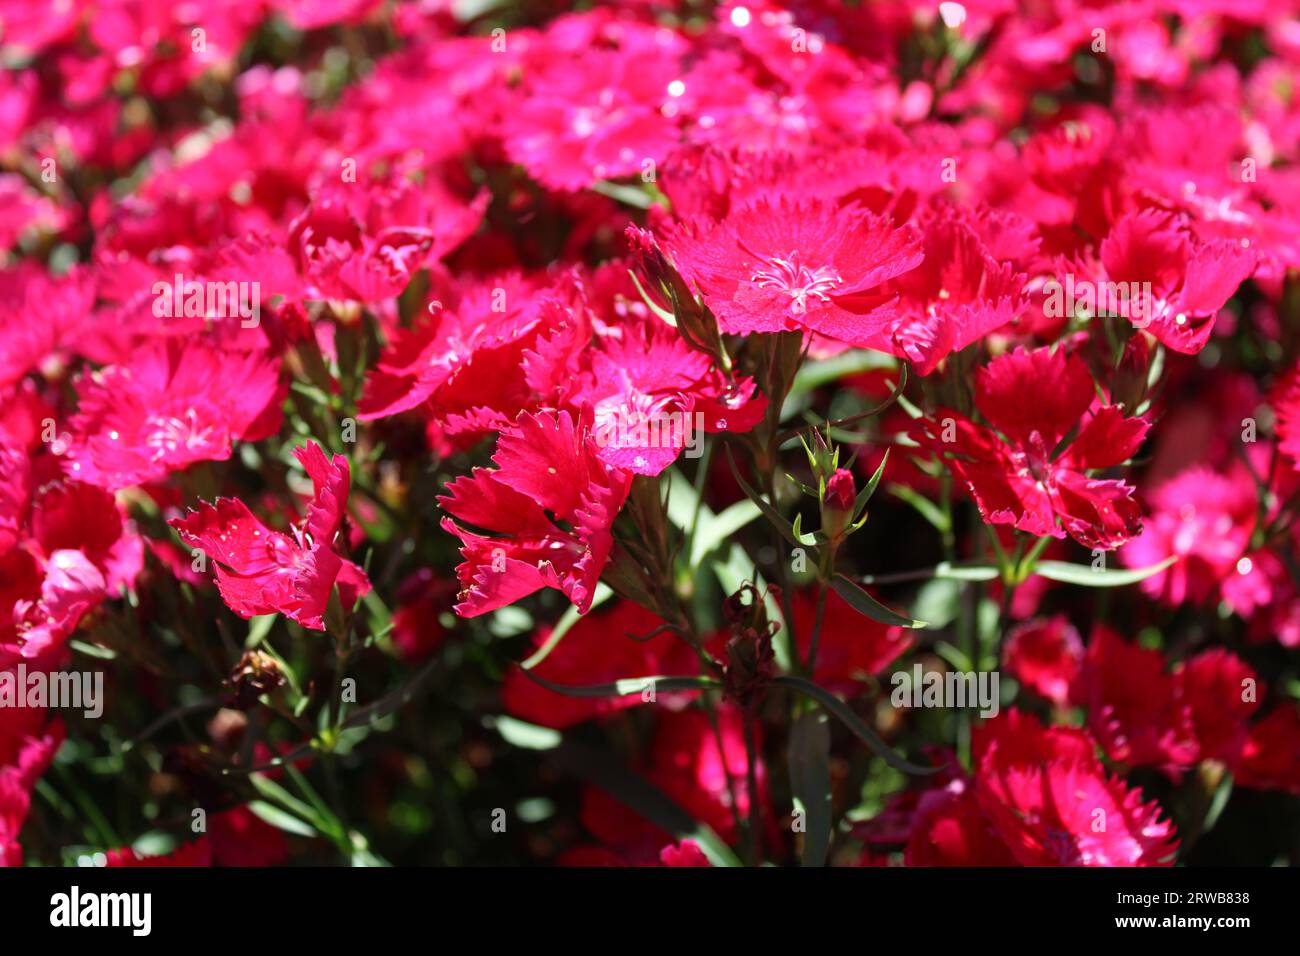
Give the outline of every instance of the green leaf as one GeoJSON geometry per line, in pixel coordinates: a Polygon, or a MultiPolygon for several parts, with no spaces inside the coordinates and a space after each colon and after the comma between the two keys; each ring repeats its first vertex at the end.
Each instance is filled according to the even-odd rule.
{"type": "Polygon", "coordinates": [[[459,23],[467,23],[506,5],[506,0],[453,0],[451,7],[452,14],[459,23]]]}
{"type": "Polygon", "coordinates": [[[799,807],[803,812],[805,826],[801,859],[802,866],[823,866],[828,853],[831,833],[831,787],[829,766],[830,736],[826,716],[818,710],[810,710],[800,715],[792,725],[787,753],[791,789],[799,807]]]}
{"type": "Polygon", "coordinates": [[[929,775],[938,772],[939,767],[924,767],[911,763],[894,751],[841,700],[829,691],[804,678],[792,675],[780,675],[773,680],[773,685],[786,687],[800,692],[820,703],[826,710],[840,720],[890,766],[902,772],[914,775],[929,775]]]}
{"type": "Polygon", "coordinates": [[[790,544],[796,547],[807,547],[794,533],[791,523],[784,518],[778,511],[741,478],[729,448],[727,454],[732,473],[736,481],[746,495],[759,509],[768,520],[790,544]]]}
{"type": "Polygon", "coordinates": [[[489,616],[487,623],[489,633],[495,638],[507,638],[531,632],[535,626],[531,615],[523,608],[516,605],[507,605],[498,609],[489,616]]]}
{"type": "Polygon", "coordinates": [[[346,831],[345,827],[325,801],[318,794],[298,768],[291,762],[284,765],[285,773],[306,799],[314,811],[313,822],[317,829],[338,841],[346,831]]]}
{"type": "Polygon", "coordinates": [[[317,831],[307,823],[269,803],[259,800],[252,800],[247,805],[249,810],[265,822],[283,831],[300,836],[309,837],[314,837],[318,835],[317,831]]]}
{"type": "Polygon", "coordinates": [[[291,794],[281,785],[259,773],[253,773],[248,778],[258,792],[268,800],[272,800],[304,820],[313,820],[317,817],[315,811],[307,804],[299,800],[291,794]]]}
{"type": "Polygon", "coordinates": [[[858,612],[880,623],[911,628],[927,627],[926,622],[912,619],[892,610],[874,599],[869,593],[845,576],[837,573],[831,581],[831,588],[849,603],[858,612]]]}
{"type": "Polygon", "coordinates": [[[353,851],[350,856],[351,867],[378,868],[384,868],[392,866],[389,862],[376,854],[368,848],[369,847],[364,846],[353,851]]]}
{"type": "Polygon", "coordinates": [[[911,608],[912,612],[919,618],[927,621],[932,628],[939,629],[947,626],[956,619],[960,611],[961,582],[936,577],[922,585],[911,608]]]}
{"type": "Polygon", "coordinates": [[[628,270],[628,274],[646,306],[660,318],[672,327],[676,327],[676,319],[674,314],[666,310],[651,298],[642,285],[639,278],[634,270],[628,270]]]}
{"type": "Polygon", "coordinates": [[[250,650],[258,647],[269,633],[278,617],[276,613],[257,616],[250,619],[247,637],[245,643],[245,648],[250,650]]]}
{"type": "Polygon", "coordinates": [[[1177,561],[1177,556],[1172,556],[1160,563],[1139,569],[1094,569],[1089,565],[1080,565],[1057,561],[1039,561],[1030,572],[1054,581],[1088,587],[1117,587],[1137,583],[1164,570],[1177,561]]]}
{"type": "Polygon", "coordinates": [[[549,750],[558,746],[562,741],[562,735],[554,729],[536,725],[505,715],[494,717],[493,724],[495,728],[507,742],[522,749],[539,750],[549,750]]]}
{"type": "Polygon", "coordinates": [[[524,673],[530,680],[551,691],[567,696],[585,698],[597,698],[639,695],[649,688],[655,693],[695,690],[718,686],[717,682],[709,678],[700,676],[651,676],[623,679],[608,683],[582,686],[563,685],[552,682],[525,668],[524,673]]]}
{"type": "Polygon", "coordinates": [[[177,848],[177,842],[171,835],[157,830],[145,833],[131,844],[131,848],[138,856],[159,856],[169,854],[177,848]]]}
{"type": "Polygon", "coordinates": [[[887,490],[910,505],[937,530],[942,533],[949,530],[950,523],[945,512],[928,499],[908,486],[892,483],[887,486],[887,490]]]}
{"type": "Polygon", "coordinates": [[[699,568],[705,556],[722,546],[738,531],[762,513],[755,503],[747,500],[735,502],[716,515],[700,499],[695,488],[675,467],[663,473],[667,489],[667,516],[674,526],[684,532],[691,544],[689,559],[691,569],[699,568]]]}
{"type": "Polygon", "coordinates": [[[983,582],[995,580],[1000,577],[1000,572],[997,567],[990,565],[954,565],[947,562],[942,562],[935,568],[935,579],[968,582],[983,582]]]}
{"type": "MultiPolygon", "coordinates": [[[[787,405],[791,405],[791,398],[797,398],[816,388],[847,376],[871,371],[897,368],[897,359],[882,353],[868,350],[852,350],[820,361],[805,361],[799,369],[786,399],[787,405]]],[[[788,417],[783,408],[782,420],[788,417]]]]}
{"type": "Polygon", "coordinates": [[[555,753],[555,758],[560,765],[588,783],[604,791],[624,805],[660,827],[679,841],[689,839],[695,841],[706,856],[716,866],[734,867],[742,865],[734,853],[712,828],[702,822],[695,821],[684,809],[647,780],[618,763],[613,756],[572,741],[566,741],[555,753]]]}
{"type": "MultiPolygon", "coordinates": [[[[578,620],[583,616],[574,605],[570,605],[563,614],[543,646],[521,664],[525,671],[531,670],[544,661],[578,620]]],[[[613,592],[605,583],[598,583],[589,611],[594,609],[613,596],[613,592]]]]}
{"type": "Polygon", "coordinates": [[[78,652],[97,659],[108,660],[113,660],[117,658],[117,653],[111,649],[101,647],[77,640],[69,640],[69,645],[72,649],[78,652]]]}
{"type": "Polygon", "coordinates": [[[945,561],[940,563],[932,568],[898,575],[889,574],[879,575],[862,575],[860,584],[867,585],[910,580],[969,582],[982,582],[995,580],[1000,577],[999,569],[991,565],[955,565],[945,561]]]}
{"type": "Polygon", "coordinates": [[[761,514],[761,510],[751,501],[746,500],[733,503],[715,516],[701,508],[696,531],[691,543],[690,567],[698,568],[706,555],[730,539],[734,534],[761,514]]]}
{"type": "Polygon", "coordinates": [[[648,209],[655,204],[655,198],[645,190],[638,186],[601,180],[594,183],[589,187],[592,191],[638,209],[648,209]]]}
{"type": "MultiPolygon", "coordinates": [[[[844,427],[877,416],[901,400],[908,378],[906,363],[899,367],[899,377],[890,394],[883,402],[852,414],[832,420],[823,420],[804,410],[803,416],[807,422],[806,426],[784,431],[778,436],[777,441],[782,448],[788,447],[788,442],[797,437],[803,445],[802,433],[810,427],[826,438],[845,443],[861,444],[869,437],[849,431],[844,427]]],[[[815,473],[825,469],[813,461],[813,469],[815,473]]],[[[783,413],[793,411],[788,403],[783,409],[783,413]]],[[[851,467],[851,462],[843,467],[851,467]]]]}
{"type": "Polygon", "coordinates": [[[1214,793],[1201,830],[1202,835],[1213,829],[1226,806],[1234,788],[1234,779],[1231,773],[1225,773],[1218,785],[1214,793]]]}
{"type": "Polygon", "coordinates": [[[667,490],[667,498],[666,511],[669,521],[680,530],[689,533],[697,519],[697,515],[702,517],[707,514],[710,520],[715,516],[700,500],[691,482],[674,466],[663,473],[662,480],[667,490]]]}
{"type": "Polygon", "coordinates": [[[873,495],[882,477],[889,459],[890,450],[886,450],[881,463],[866,485],[858,494],[854,502],[853,515],[858,515],[873,495]]]}
{"type": "Polygon", "coordinates": [[[830,541],[825,534],[819,531],[805,534],[802,530],[802,513],[796,514],[792,529],[795,536],[804,547],[810,547],[824,544],[830,541]]]}
{"type": "Polygon", "coordinates": [[[935,653],[952,666],[954,670],[961,672],[968,672],[974,670],[972,663],[965,653],[950,643],[943,641],[938,641],[934,646],[935,653]]]}
{"type": "Polygon", "coordinates": [[[369,627],[370,633],[366,639],[366,647],[373,646],[375,642],[387,636],[394,628],[391,611],[372,587],[361,599],[360,603],[366,607],[369,613],[369,627]]]}

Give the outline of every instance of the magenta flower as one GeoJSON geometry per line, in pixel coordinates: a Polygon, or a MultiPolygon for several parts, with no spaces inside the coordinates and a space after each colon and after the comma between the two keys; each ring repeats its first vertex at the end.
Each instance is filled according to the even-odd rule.
{"type": "Polygon", "coordinates": [[[453,517],[443,517],[441,527],[460,538],[462,562],[455,571],[462,587],[456,609],[462,616],[476,616],[513,602],[547,586],[561,591],[583,612],[590,607],[596,584],[613,548],[612,524],[628,493],[632,476],[603,462],[589,423],[564,412],[522,413],[513,425],[502,430],[494,458],[497,469],[478,469],[451,482],[438,503],[453,517]],[[486,530],[487,535],[468,530],[466,525],[486,530]]]}
{"type": "Polygon", "coordinates": [[[236,440],[253,440],[278,429],[281,399],[278,362],[262,353],[228,353],[199,341],[166,343],[142,349],[129,364],[111,366],[78,381],[79,407],[71,421],[72,441],[67,454],[69,475],[110,490],[157,480],[199,461],[220,461],[229,457],[236,440]]]}
{"type": "Polygon", "coordinates": [[[1008,525],[1038,536],[1072,537],[1087,548],[1112,549],[1132,538],[1141,529],[1140,512],[1131,487],[1120,480],[1093,477],[1093,472],[1117,466],[1137,453],[1150,426],[1144,419],[1125,417],[1120,407],[1098,403],[1089,370],[1078,357],[1044,348],[1031,352],[1021,349],[995,359],[976,374],[975,403],[988,427],[943,408],[925,422],[923,439],[965,484],[987,522],[1008,525]],[[1078,431],[1064,449],[1059,445],[1078,426],[1078,431]]]}
{"type": "Polygon", "coordinates": [[[736,334],[804,329],[857,345],[870,345],[895,315],[891,297],[880,288],[887,281],[918,266],[923,256],[915,231],[909,226],[900,227],[857,206],[842,207],[822,200],[802,201],[762,199],[732,211],[721,222],[698,217],[668,231],[664,244],[687,281],[697,287],[725,333],[736,334]]]}
{"type": "Polygon", "coordinates": [[[336,454],[331,461],[313,441],[293,452],[312,480],[315,490],[303,520],[293,526],[288,534],[269,529],[238,499],[220,498],[213,504],[203,503],[184,517],[168,521],[187,545],[200,550],[212,560],[218,588],[227,605],[244,619],[279,612],[309,629],[324,630],[323,616],[333,588],[337,584],[342,605],[348,609],[371,588],[364,570],[339,555],[336,540],[344,519],[351,474],[346,458],[336,454]]]}

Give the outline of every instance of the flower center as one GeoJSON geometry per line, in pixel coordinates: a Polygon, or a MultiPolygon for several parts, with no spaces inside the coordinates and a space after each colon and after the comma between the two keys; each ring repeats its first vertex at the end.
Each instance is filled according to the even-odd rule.
{"type": "Polygon", "coordinates": [[[813,268],[799,262],[798,253],[793,252],[784,257],[766,257],[761,262],[766,267],[755,272],[750,280],[762,288],[772,289],[789,296],[791,300],[790,310],[796,314],[804,314],[810,297],[825,302],[829,302],[829,293],[843,281],[838,273],[828,266],[813,268]]]}
{"type": "Polygon", "coordinates": [[[615,92],[606,87],[600,93],[595,103],[589,103],[576,107],[570,115],[570,128],[574,135],[583,139],[589,138],[601,128],[610,124],[616,105],[615,92]]]}
{"type": "Polygon", "coordinates": [[[674,447],[687,425],[684,420],[684,414],[675,407],[675,395],[656,396],[643,392],[627,383],[626,390],[612,395],[598,403],[594,408],[596,441],[602,447],[674,447]]]}
{"type": "Polygon", "coordinates": [[[199,427],[197,410],[190,408],[185,411],[184,417],[159,415],[152,415],[145,422],[144,444],[151,449],[151,459],[156,461],[178,453],[204,447],[211,443],[212,427],[199,427]]]}
{"type": "Polygon", "coordinates": [[[1077,866],[1083,861],[1083,857],[1075,837],[1067,831],[1047,826],[1044,843],[1047,850],[1052,854],[1064,865],[1077,866]]]}

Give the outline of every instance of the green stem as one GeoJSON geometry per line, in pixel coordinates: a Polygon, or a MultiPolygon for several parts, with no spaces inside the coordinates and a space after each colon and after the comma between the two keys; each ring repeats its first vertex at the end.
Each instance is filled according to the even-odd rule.
{"type": "Polygon", "coordinates": [[[1038,559],[1054,539],[1050,536],[1045,536],[1038,539],[1018,563],[1016,571],[1016,583],[1021,583],[1031,575],[1038,559]]]}
{"type": "Polygon", "coordinates": [[[811,680],[814,673],[827,601],[828,591],[824,577],[818,582],[818,592],[814,623],[810,641],[810,647],[804,671],[811,680]]]}
{"type": "MultiPolygon", "coordinates": [[[[789,662],[796,667],[800,659],[794,616],[789,567],[782,554],[785,545],[780,533],[774,526],[770,526],[769,531],[772,542],[772,547],[777,556],[776,565],[778,582],[780,589],[780,604],[784,619],[789,662]]],[[[776,508],[775,477],[775,466],[771,469],[765,469],[763,473],[766,494],[773,507],[776,508]]]]}
{"type": "Polygon", "coordinates": [[[700,512],[703,506],[704,491],[714,446],[713,442],[705,437],[703,451],[700,457],[694,483],[695,502],[694,515],[686,534],[684,553],[689,556],[693,553],[694,539],[698,527],[700,512]]]}
{"type": "Polygon", "coordinates": [[[951,487],[952,478],[950,472],[944,467],[940,481],[940,505],[946,521],[941,533],[943,549],[946,560],[951,563],[956,560],[951,487]]]}

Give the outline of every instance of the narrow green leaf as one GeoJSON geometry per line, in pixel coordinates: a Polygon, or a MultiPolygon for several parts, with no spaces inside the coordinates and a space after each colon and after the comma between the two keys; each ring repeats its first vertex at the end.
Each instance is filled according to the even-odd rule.
{"type": "Polygon", "coordinates": [[[938,641],[934,646],[935,653],[937,654],[957,671],[962,672],[968,672],[974,670],[972,663],[965,653],[950,643],[943,641],[938,641]]]}
{"type": "MultiPolygon", "coordinates": [[[[583,616],[574,605],[570,605],[563,614],[543,646],[521,664],[525,671],[531,670],[544,661],[578,620],[583,616]]],[[[605,583],[598,583],[589,612],[613,596],[612,590],[605,583]]]]}
{"type": "Polygon", "coordinates": [[[1231,773],[1225,773],[1217,786],[1201,830],[1202,836],[1213,829],[1226,806],[1234,788],[1234,779],[1231,773]]]}
{"type": "Polygon", "coordinates": [[[696,690],[717,686],[717,682],[709,678],[700,676],[650,676],[624,679],[597,685],[578,686],[558,684],[543,678],[532,670],[524,669],[524,673],[530,680],[551,691],[567,696],[585,698],[597,698],[639,695],[649,688],[655,693],[696,690]]]}
{"type": "Polygon", "coordinates": [[[802,514],[796,514],[792,529],[795,536],[804,547],[821,545],[827,543],[829,540],[825,534],[819,531],[805,534],[802,530],[802,514]]]}
{"type": "Polygon", "coordinates": [[[522,749],[539,750],[549,750],[558,746],[562,741],[562,735],[554,729],[536,725],[505,715],[494,717],[493,726],[507,742],[522,749]]]}
{"type": "Polygon", "coordinates": [[[249,810],[265,822],[283,831],[293,834],[306,837],[314,837],[318,835],[317,830],[307,823],[269,803],[258,800],[252,800],[247,805],[249,810]]]}
{"type": "Polygon", "coordinates": [[[795,536],[791,524],[769,503],[741,478],[729,448],[727,454],[732,473],[739,486],[749,499],[755,504],[769,521],[792,546],[799,547],[807,547],[795,536]]]}
{"type": "Polygon", "coordinates": [[[288,792],[283,786],[259,773],[252,773],[248,778],[258,792],[269,801],[273,801],[281,807],[302,819],[316,823],[317,815],[314,809],[288,792]]]}
{"type": "Polygon", "coordinates": [[[911,763],[894,751],[843,702],[831,692],[804,678],[792,675],[780,675],[773,680],[773,685],[786,687],[800,692],[815,700],[847,726],[851,732],[866,744],[890,766],[902,772],[914,775],[929,775],[938,772],[939,767],[924,767],[911,763]]]}
{"type": "Polygon", "coordinates": [[[667,488],[666,514],[669,520],[673,525],[684,532],[689,532],[696,524],[698,515],[700,520],[713,520],[715,516],[700,500],[696,491],[692,484],[675,466],[662,473],[661,479],[667,488]]]}
{"type": "Polygon", "coordinates": [[[671,468],[662,475],[667,488],[667,516],[674,526],[682,530],[691,543],[690,566],[698,569],[706,556],[720,547],[739,530],[763,512],[750,500],[735,502],[716,515],[701,501],[695,488],[676,468],[671,468]]]}
{"type": "Polygon", "coordinates": [[[627,271],[643,301],[650,310],[671,326],[676,327],[675,315],[656,303],[646,292],[634,270],[627,271]]]}
{"type": "Polygon", "coordinates": [[[873,495],[882,477],[889,459],[890,450],[886,450],[881,463],[866,485],[858,494],[854,502],[853,515],[858,515],[873,495]]]}
{"type": "Polygon", "coordinates": [[[910,609],[917,618],[926,620],[931,628],[938,629],[946,627],[955,620],[960,612],[960,597],[963,591],[963,586],[961,582],[943,579],[931,579],[921,586],[910,609]]]}
{"type": "Polygon", "coordinates": [[[354,850],[350,857],[351,867],[378,868],[384,868],[391,867],[391,863],[376,854],[367,847],[354,850]]]}
{"type": "Polygon", "coordinates": [[[866,575],[861,576],[860,584],[867,585],[890,583],[897,583],[903,581],[933,581],[982,582],[995,580],[1000,577],[1000,570],[993,565],[971,564],[954,565],[948,562],[941,562],[932,568],[898,574],[866,575]]]}
{"type": "Polygon", "coordinates": [[[1137,583],[1164,570],[1177,561],[1177,556],[1172,556],[1160,563],[1139,569],[1094,569],[1089,565],[1080,565],[1057,561],[1039,561],[1030,572],[1054,581],[1088,587],[1117,587],[1137,583]]]}
{"type": "Polygon", "coordinates": [[[891,482],[887,487],[890,492],[910,505],[938,531],[945,532],[949,527],[949,521],[944,511],[928,499],[911,488],[907,486],[891,482]]]}
{"type": "Polygon", "coordinates": [[[746,500],[733,503],[715,516],[701,514],[695,536],[692,540],[690,560],[692,568],[697,568],[705,556],[731,538],[734,534],[761,514],[761,510],[751,501],[746,500]]]}
{"type": "Polygon", "coordinates": [[[295,764],[290,762],[284,765],[285,773],[310,804],[315,812],[313,820],[317,828],[337,841],[341,840],[346,831],[345,827],[325,801],[318,794],[295,764]]]}
{"type": "Polygon", "coordinates": [[[535,626],[532,616],[527,610],[517,605],[506,605],[492,613],[487,620],[488,632],[494,637],[503,639],[532,632],[535,626]]]}
{"type": "Polygon", "coordinates": [[[825,714],[817,710],[810,710],[800,715],[792,725],[787,752],[788,765],[792,792],[803,814],[804,829],[801,862],[803,866],[815,867],[824,865],[828,853],[831,833],[831,787],[829,766],[830,734],[825,714]]]}
{"type": "Polygon", "coordinates": [[[886,624],[912,628],[927,627],[926,622],[912,619],[893,610],[880,603],[861,587],[842,574],[836,574],[831,582],[832,589],[843,598],[856,610],[875,621],[886,624]]]}
{"type": "Polygon", "coordinates": [[[114,660],[117,656],[116,652],[109,648],[101,647],[77,640],[70,640],[68,643],[71,648],[76,651],[96,659],[109,660],[114,660]]]}
{"type": "Polygon", "coordinates": [[[498,8],[506,6],[507,0],[453,0],[451,7],[452,14],[459,23],[467,23],[498,8]]]}
{"type": "Polygon", "coordinates": [[[1000,577],[1000,572],[997,567],[990,565],[954,565],[947,562],[941,562],[935,569],[935,578],[945,580],[969,582],[983,582],[995,580],[1000,577]]]}
{"type": "Polygon", "coordinates": [[[245,642],[245,648],[250,650],[258,647],[269,633],[278,617],[276,613],[257,616],[250,619],[248,632],[245,642]]]}
{"type": "Polygon", "coordinates": [[[594,183],[589,187],[592,191],[638,209],[648,209],[655,204],[655,198],[638,186],[601,180],[594,183]]]}
{"type": "MultiPolygon", "coordinates": [[[[823,360],[804,362],[799,369],[787,397],[787,404],[792,396],[796,398],[816,388],[849,375],[897,367],[897,360],[882,353],[869,350],[851,350],[823,360]]],[[[783,409],[782,419],[788,418],[783,409]]]]}

